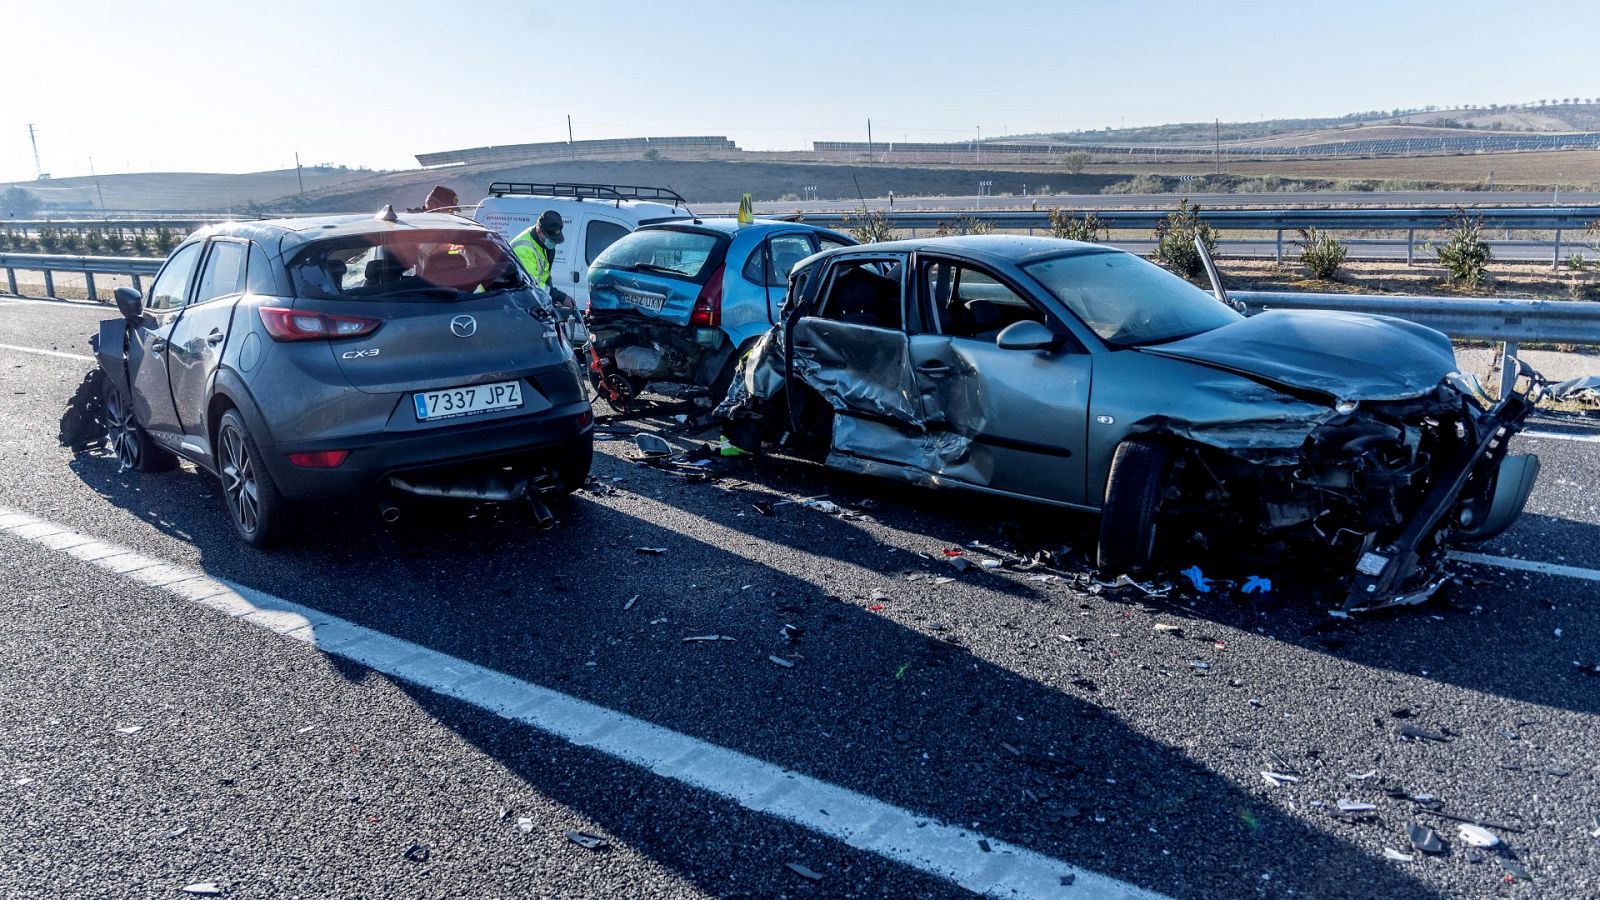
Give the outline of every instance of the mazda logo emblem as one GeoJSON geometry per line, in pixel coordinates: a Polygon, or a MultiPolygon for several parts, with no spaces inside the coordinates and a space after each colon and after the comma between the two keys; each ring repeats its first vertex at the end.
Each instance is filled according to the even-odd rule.
{"type": "Polygon", "coordinates": [[[475,334],[477,326],[476,320],[471,315],[460,315],[451,320],[450,327],[453,334],[461,338],[471,337],[475,334]]]}

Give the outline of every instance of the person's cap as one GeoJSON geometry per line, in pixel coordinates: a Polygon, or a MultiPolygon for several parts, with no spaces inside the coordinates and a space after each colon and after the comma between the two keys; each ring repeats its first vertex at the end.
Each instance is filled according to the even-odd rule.
{"type": "Polygon", "coordinates": [[[559,213],[553,210],[546,210],[541,215],[538,221],[539,230],[556,245],[564,242],[563,231],[563,221],[559,213]]]}

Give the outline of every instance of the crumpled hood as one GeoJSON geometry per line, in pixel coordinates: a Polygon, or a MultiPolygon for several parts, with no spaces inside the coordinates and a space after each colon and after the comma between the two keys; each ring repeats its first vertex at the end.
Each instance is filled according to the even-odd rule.
{"type": "Polygon", "coordinates": [[[1272,310],[1179,341],[1138,349],[1143,352],[1207,365],[1289,387],[1317,391],[1336,399],[1383,401],[1413,398],[1430,392],[1457,365],[1449,338],[1430,328],[1393,317],[1332,311],[1272,310]]]}

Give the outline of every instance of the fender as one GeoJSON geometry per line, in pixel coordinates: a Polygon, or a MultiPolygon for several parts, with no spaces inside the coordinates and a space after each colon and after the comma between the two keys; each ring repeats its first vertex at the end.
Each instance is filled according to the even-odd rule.
{"type": "Polygon", "coordinates": [[[229,367],[219,366],[215,372],[207,395],[209,399],[205,413],[204,426],[210,442],[214,444],[214,440],[220,417],[213,421],[212,410],[216,407],[215,400],[219,397],[225,398],[243,417],[252,437],[265,456],[275,445],[275,440],[257,405],[239,373],[229,367]]]}
{"type": "Polygon", "coordinates": [[[126,319],[120,318],[112,320],[102,320],[99,324],[99,331],[91,340],[97,363],[105,371],[107,378],[126,394],[131,395],[130,380],[127,365],[130,324],[126,319]]]}

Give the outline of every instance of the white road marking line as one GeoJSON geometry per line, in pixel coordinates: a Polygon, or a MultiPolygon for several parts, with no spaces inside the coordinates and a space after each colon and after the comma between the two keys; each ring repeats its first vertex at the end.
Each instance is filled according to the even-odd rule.
{"type": "Polygon", "coordinates": [[[1467,552],[1454,551],[1449,554],[1451,558],[1463,562],[1552,575],[1556,575],[1592,581],[1600,581],[1600,570],[1582,568],[1550,563],[1467,552]]]}
{"type": "Polygon", "coordinates": [[[988,896],[1060,898],[1063,876],[1073,875],[1071,897],[1094,900],[1163,900],[1161,895],[982,834],[921,816],[874,798],[383,633],[252,588],[209,577],[204,572],[153,558],[0,505],[0,530],[166,592],[411,683],[708,792],[988,896]]]}
{"type": "Polygon", "coordinates": [[[1524,430],[1519,435],[1535,439],[1545,439],[1564,440],[1582,442],[1600,443],[1600,434],[1588,433],[1581,434],[1543,431],[1537,430],[1524,430]]]}
{"type": "Polygon", "coordinates": [[[75,354],[58,351],[34,348],[5,344],[0,344],[0,349],[83,361],[94,362],[95,358],[88,355],[75,354]]]}

